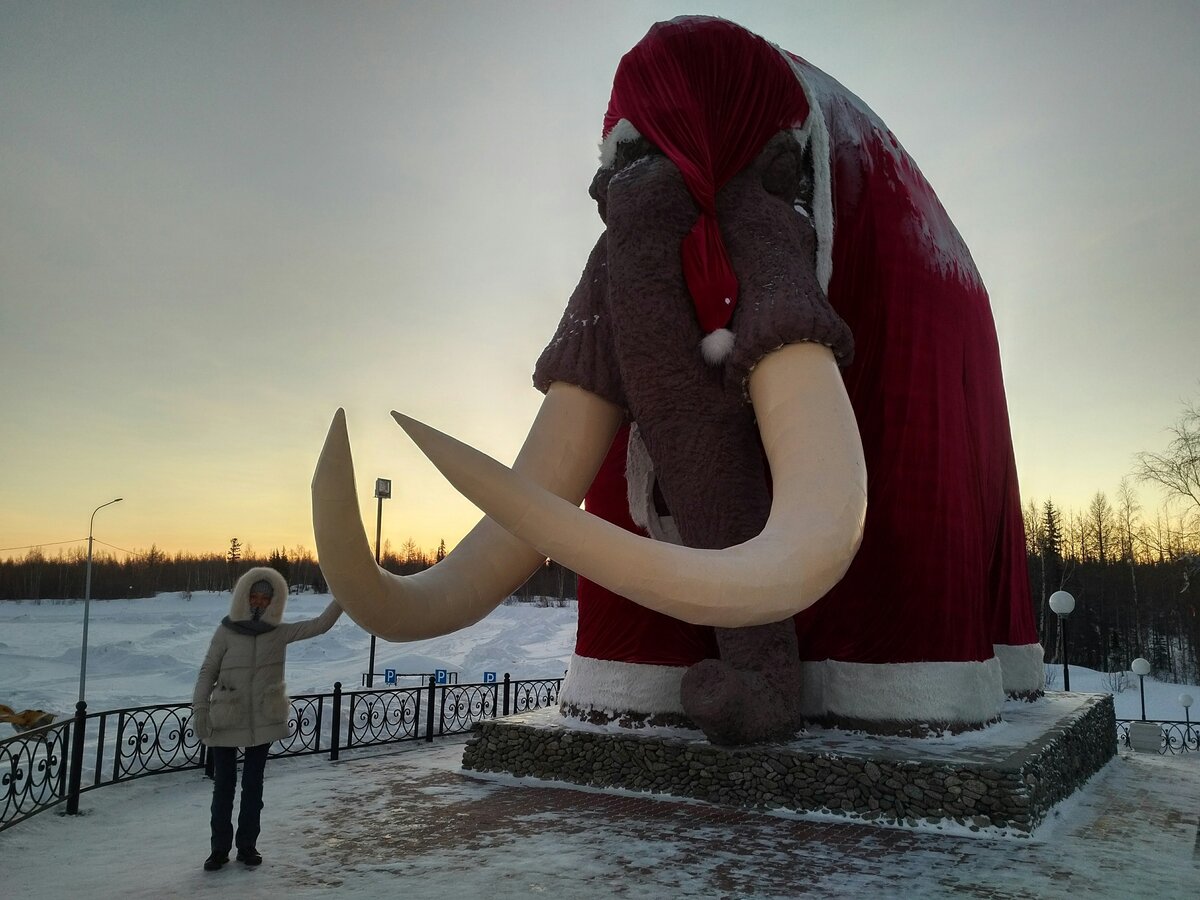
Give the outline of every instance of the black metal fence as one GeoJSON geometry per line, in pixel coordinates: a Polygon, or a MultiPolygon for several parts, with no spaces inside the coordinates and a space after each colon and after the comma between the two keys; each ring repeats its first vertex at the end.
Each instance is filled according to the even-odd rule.
{"type": "MultiPolygon", "coordinates": [[[[208,767],[212,757],[192,729],[190,704],[164,704],[87,713],[85,703],[78,703],[75,717],[0,740],[0,831],[65,802],[68,815],[78,813],[80,795],[97,788],[151,775],[208,767]]],[[[288,736],[271,745],[270,758],[277,758],[328,753],[332,761],[346,750],[462,734],[479,721],[551,706],[557,703],[562,679],[511,680],[507,673],[502,682],[438,685],[433,677],[420,687],[343,691],[339,681],[331,693],[292,696],[288,736]]],[[[1200,752],[1200,723],[1161,720],[1161,754],[1200,752]]],[[[1117,745],[1130,748],[1129,725],[1138,720],[1117,720],[1117,745]]]]}
{"type": "MultiPolygon", "coordinates": [[[[1159,754],[1172,755],[1200,751],[1200,723],[1192,723],[1188,721],[1163,721],[1151,720],[1151,724],[1159,725],[1162,733],[1159,754]]],[[[1130,725],[1140,720],[1117,720],[1117,733],[1118,747],[1131,749],[1129,730],[1130,725]]]]}
{"type": "MultiPolygon", "coordinates": [[[[78,703],[74,717],[0,740],[0,831],[65,802],[68,815],[78,813],[80,795],[93,789],[156,774],[209,767],[211,757],[191,727],[191,704],[164,704],[87,713],[85,702],[78,703]]],[[[343,691],[339,681],[331,693],[292,696],[288,736],[272,744],[269,756],[275,758],[327,753],[333,761],[345,750],[466,733],[478,721],[556,705],[562,679],[511,680],[507,673],[501,683],[437,685],[433,677],[421,687],[343,691]]]]}

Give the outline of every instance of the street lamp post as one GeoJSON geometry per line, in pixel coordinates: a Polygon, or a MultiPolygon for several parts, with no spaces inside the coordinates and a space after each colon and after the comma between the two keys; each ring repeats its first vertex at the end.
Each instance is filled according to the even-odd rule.
{"type": "Polygon", "coordinates": [[[1059,618],[1059,632],[1062,648],[1064,691],[1070,691],[1068,651],[1067,619],[1075,607],[1075,598],[1069,593],[1061,590],[1052,593],[1049,599],[1049,604],[1052,610],[1059,618]]]}
{"type": "Polygon", "coordinates": [[[78,702],[84,702],[90,613],[90,600],[93,547],[93,528],[95,515],[99,510],[122,500],[124,498],[116,498],[97,507],[91,515],[89,523],[88,550],[85,581],[85,608],[83,628],[78,702]]]}
{"type": "Polygon", "coordinates": [[[1179,696],[1178,701],[1185,709],[1186,733],[1190,738],[1191,731],[1190,720],[1190,706],[1194,703],[1193,698],[1190,694],[1184,693],[1179,696]]]}
{"type": "MultiPolygon", "coordinates": [[[[377,499],[377,524],[375,548],[375,558],[377,565],[381,562],[380,548],[382,513],[382,501],[391,497],[391,479],[376,478],[374,495],[377,499]]],[[[376,648],[376,637],[373,633],[370,638],[370,646],[367,679],[367,688],[373,687],[373,682],[376,648]]]]}
{"type": "Polygon", "coordinates": [[[1139,678],[1139,682],[1141,698],[1141,721],[1146,721],[1144,686],[1144,678],[1150,671],[1150,663],[1145,658],[1139,657],[1132,661],[1131,665],[1131,669],[1139,678]]]}

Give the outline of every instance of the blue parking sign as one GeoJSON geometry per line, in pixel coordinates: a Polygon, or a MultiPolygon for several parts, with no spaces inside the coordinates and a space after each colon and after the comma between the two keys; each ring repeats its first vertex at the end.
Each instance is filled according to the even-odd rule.
{"type": "Polygon", "coordinates": [[[396,684],[396,670],[391,668],[387,668],[384,673],[385,679],[385,684],[392,685],[396,684]]]}
{"type": "Polygon", "coordinates": [[[483,683],[495,683],[497,679],[495,672],[483,672],[483,683]]]}
{"type": "Polygon", "coordinates": [[[435,678],[436,684],[441,685],[447,684],[447,669],[435,669],[435,678]]]}

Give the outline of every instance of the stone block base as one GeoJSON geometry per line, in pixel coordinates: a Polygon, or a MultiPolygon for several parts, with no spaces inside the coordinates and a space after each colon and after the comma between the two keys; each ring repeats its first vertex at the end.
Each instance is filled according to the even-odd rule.
{"type": "Polygon", "coordinates": [[[1035,702],[1007,701],[1001,722],[980,731],[920,738],[872,736],[833,729],[811,729],[791,742],[730,749],[709,744],[698,731],[663,728],[625,729],[614,726],[593,726],[563,717],[554,709],[481,722],[466,747],[464,769],[671,795],[741,807],[808,812],[829,812],[866,820],[913,824],[926,820],[951,820],[973,829],[995,828],[1028,834],[1055,804],[1071,794],[1116,754],[1116,733],[1112,698],[1108,695],[1052,693],[1035,702]]]}

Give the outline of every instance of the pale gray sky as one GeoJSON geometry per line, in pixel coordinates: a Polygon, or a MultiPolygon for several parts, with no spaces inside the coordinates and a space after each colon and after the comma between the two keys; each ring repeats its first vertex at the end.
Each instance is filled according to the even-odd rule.
{"type": "Polygon", "coordinates": [[[1081,508],[1097,489],[1112,493],[1138,450],[1160,448],[1183,399],[1200,395],[1200,316],[1194,294],[1200,275],[1200,4],[1075,2],[641,2],[0,3],[0,549],[83,537],[92,507],[119,495],[126,501],[97,517],[97,536],[119,547],[222,551],[234,534],[258,550],[312,543],[307,484],[334,409],[346,406],[368,525],[374,524],[373,478],[392,477],[395,497],[384,509],[384,539],[454,544],[478,516],[415,451],[387,414],[396,407],[510,462],[540,402],[529,375],[602,226],[586,193],[615,64],[655,21],[683,13],[723,14],[815,63],[859,95],[885,120],[917,161],[966,239],[988,286],[998,326],[1023,494],[1081,508]]]}

